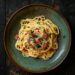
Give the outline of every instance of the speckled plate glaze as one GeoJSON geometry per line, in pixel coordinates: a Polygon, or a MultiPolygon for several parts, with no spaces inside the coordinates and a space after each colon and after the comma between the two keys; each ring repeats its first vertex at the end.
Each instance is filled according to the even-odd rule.
{"type": "Polygon", "coordinates": [[[71,43],[71,34],[70,29],[68,25],[68,24],[65,19],[52,8],[50,6],[44,5],[31,5],[24,7],[18,10],[12,15],[7,24],[5,29],[4,36],[4,44],[6,52],[10,59],[14,61],[15,64],[19,66],[22,70],[24,70],[35,73],[40,73],[49,71],[55,68],[59,65],[60,65],[67,55],[69,51],[71,43]],[[15,41],[15,36],[18,32],[20,28],[20,20],[24,18],[32,18],[36,16],[38,16],[39,15],[43,15],[52,20],[54,24],[55,23],[58,26],[60,30],[60,34],[58,39],[59,47],[56,52],[52,58],[46,61],[45,61],[41,59],[37,59],[29,57],[30,58],[24,57],[22,56],[21,52],[17,51],[15,47],[15,45],[16,39],[15,41]]]}

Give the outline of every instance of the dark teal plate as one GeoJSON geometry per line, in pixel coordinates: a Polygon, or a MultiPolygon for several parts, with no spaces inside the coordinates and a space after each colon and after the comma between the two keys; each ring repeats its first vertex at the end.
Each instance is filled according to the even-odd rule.
{"type": "Polygon", "coordinates": [[[49,71],[55,68],[59,65],[60,65],[67,55],[69,51],[71,43],[71,35],[70,30],[68,24],[64,18],[54,10],[48,6],[46,5],[29,5],[31,6],[24,7],[19,10],[13,14],[9,21],[8,21],[5,31],[4,37],[4,41],[5,49],[8,55],[11,59],[12,60],[14,61],[16,65],[17,65],[23,70],[25,70],[31,72],[39,73],[49,71]],[[46,61],[45,61],[41,59],[36,59],[29,57],[30,58],[24,57],[22,56],[21,52],[17,51],[15,47],[15,41],[16,43],[15,36],[18,32],[20,28],[20,20],[24,18],[32,18],[36,16],[40,16],[38,15],[43,15],[52,20],[53,22],[54,23],[59,27],[60,31],[59,40],[58,38],[59,47],[58,49],[52,58],[46,61]]]}

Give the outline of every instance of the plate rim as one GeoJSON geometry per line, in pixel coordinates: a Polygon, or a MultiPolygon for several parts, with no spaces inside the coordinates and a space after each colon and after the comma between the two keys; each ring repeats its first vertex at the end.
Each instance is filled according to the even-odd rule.
{"type": "Polygon", "coordinates": [[[68,54],[70,50],[71,44],[71,38],[72,40],[71,35],[71,31],[69,25],[69,24],[63,15],[63,14],[60,13],[51,6],[44,4],[29,4],[31,5],[27,5],[20,8],[15,11],[9,18],[6,24],[4,31],[4,36],[3,40],[4,42],[4,46],[6,53],[8,56],[10,60],[11,61],[18,67],[23,71],[34,73],[42,73],[50,71],[56,68],[64,61],[68,54]],[[47,70],[37,71],[33,71],[29,70],[24,67],[23,67],[15,61],[13,57],[9,51],[9,49],[7,49],[5,42],[6,44],[5,40],[7,40],[5,38],[6,32],[8,25],[13,17],[19,12],[24,9],[28,7],[32,7],[30,6],[39,6],[46,7],[52,10],[61,16],[62,18],[65,22],[69,32],[69,40],[70,40],[68,45],[67,50],[68,51],[64,57],[63,57],[62,61],[61,61],[57,64],[55,65],[57,66],[54,66],[51,68],[47,70]]]}

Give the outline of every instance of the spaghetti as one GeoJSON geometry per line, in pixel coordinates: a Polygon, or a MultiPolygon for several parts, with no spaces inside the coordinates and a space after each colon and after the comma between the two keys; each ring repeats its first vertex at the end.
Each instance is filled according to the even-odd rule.
{"type": "Polygon", "coordinates": [[[15,45],[16,49],[20,51],[23,55],[23,56],[28,57],[41,58],[45,60],[46,60],[52,57],[55,52],[58,48],[58,43],[57,39],[59,34],[59,30],[57,26],[49,19],[46,19],[45,16],[41,15],[43,16],[39,16],[32,18],[34,19],[22,19],[20,23],[21,24],[21,28],[20,28],[19,32],[16,37],[17,40],[15,45]]]}

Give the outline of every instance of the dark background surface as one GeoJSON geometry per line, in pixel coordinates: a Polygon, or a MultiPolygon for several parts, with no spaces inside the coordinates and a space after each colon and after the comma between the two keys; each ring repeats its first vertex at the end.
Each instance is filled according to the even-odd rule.
{"type": "Polygon", "coordinates": [[[75,4],[74,0],[0,0],[0,75],[47,75],[45,74],[52,75],[75,75],[75,4]],[[49,72],[42,74],[32,74],[24,72],[23,72],[19,69],[11,62],[10,61],[7,56],[4,49],[3,42],[3,37],[4,29],[6,25],[6,23],[11,15],[13,13],[18,9],[24,6],[28,5],[30,4],[43,4],[52,5],[56,5],[56,9],[58,9],[58,11],[59,11],[65,16],[69,23],[70,29],[71,27],[72,37],[72,43],[70,51],[67,57],[61,65],[55,69],[49,72]]]}

